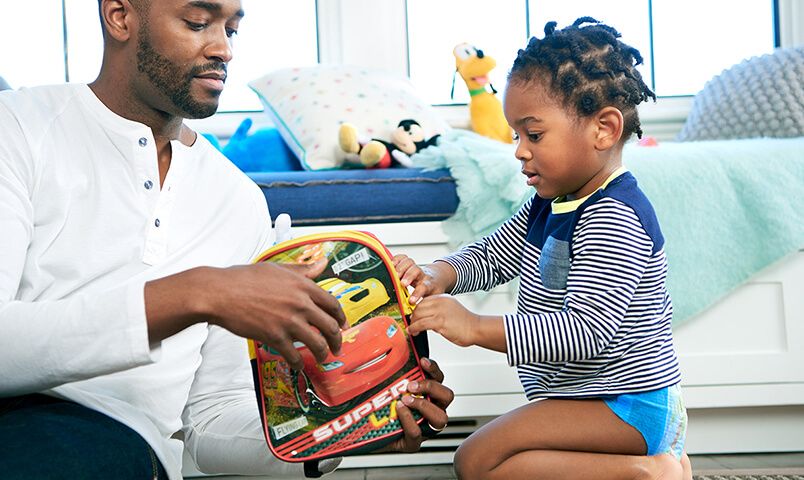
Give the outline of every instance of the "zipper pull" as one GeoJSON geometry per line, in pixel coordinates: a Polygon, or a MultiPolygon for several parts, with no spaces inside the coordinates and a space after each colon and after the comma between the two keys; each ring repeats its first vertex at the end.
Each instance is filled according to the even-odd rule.
{"type": "Polygon", "coordinates": [[[401,306],[403,311],[405,315],[411,315],[415,306],[410,304],[409,299],[410,294],[407,287],[403,286],[403,284],[397,278],[397,283],[399,286],[402,299],[401,306]]]}

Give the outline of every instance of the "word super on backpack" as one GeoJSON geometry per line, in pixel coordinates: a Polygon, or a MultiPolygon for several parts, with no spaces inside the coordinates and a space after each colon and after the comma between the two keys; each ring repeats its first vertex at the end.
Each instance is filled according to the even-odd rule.
{"type": "MultiPolygon", "coordinates": [[[[349,324],[342,331],[342,352],[336,357],[330,353],[323,363],[318,363],[307,347],[298,341],[294,344],[303,359],[303,371],[292,370],[278,352],[258,341],[248,340],[259,408],[267,442],[274,455],[287,462],[315,461],[326,458],[367,452],[381,447],[402,436],[402,427],[396,416],[396,405],[411,381],[424,380],[424,374],[419,365],[419,357],[428,355],[426,335],[408,336],[407,329],[412,308],[408,302],[408,291],[401,283],[393,267],[391,255],[382,243],[371,234],[358,231],[342,231],[333,233],[308,235],[277,244],[262,254],[256,262],[274,262],[282,264],[311,264],[326,258],[328,267],[313,281],[338,299],[349,324]]],[[[414,417],[421,423],[421,416],[413,410],[414,417]]]]}

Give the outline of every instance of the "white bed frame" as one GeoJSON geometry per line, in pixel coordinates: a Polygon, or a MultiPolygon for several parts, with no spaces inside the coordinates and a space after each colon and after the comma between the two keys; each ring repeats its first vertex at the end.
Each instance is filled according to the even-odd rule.
{"type": "MultiPolygon", "coordinates": [[[[675,338],[682,369],[682,384],[690,418],[687,446],[689,454],[804,451],[804,251],[799,251],[762,272],[703,313],[675,328],[675,338]]],[[[435,335],[430,335],[431,356],[439,362],[457,396],[449,409],[451,425],[442,439],[428,441],[420,454],[408,455],[372,455],[346,458],[344,468],[407,464],[451,463],[454,450],[463,438],[485,422],[526,402],[513,369],[508,366],[503,355],[478,348],[458,348],[435,335]]],[[[448,253],[447,238],[439,222],[357,225],[338,227],[294,227],[294,235],[341,229],[359,229],[373,232],[395,253],[405,253],[422,264],[448,253]]],[[[461,296],[462,301],[475,311],[486,313],[504,313],[512,310],[516,293],[516,285],[506,285],[491,292],[461,296]]]]}

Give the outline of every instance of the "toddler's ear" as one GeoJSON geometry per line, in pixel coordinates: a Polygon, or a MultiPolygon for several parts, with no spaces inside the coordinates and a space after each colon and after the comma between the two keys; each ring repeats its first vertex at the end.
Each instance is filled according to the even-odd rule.
{"type": "Polygon", "coordinates": [[[615,146],[619,143],[622,136],[624,124],[623,116],[620,110],[611,106],[603,108],[595,114],[595,122],[597,130],[595,148],[600,151],[607,150],[615,146]]]}

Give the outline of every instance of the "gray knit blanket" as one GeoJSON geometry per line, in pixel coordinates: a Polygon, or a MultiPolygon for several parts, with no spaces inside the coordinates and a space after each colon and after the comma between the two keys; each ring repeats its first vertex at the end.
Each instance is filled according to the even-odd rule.
{"type": "Polygon", "coordinates": [[[768,137],[783,138],[804,136],[804,46],[778,49],[773,53],[751,58],[733,66],[711,79],[695,97],[691,111],[683,128],[677,137],[678,141],[688,141],[768,137]]]}

